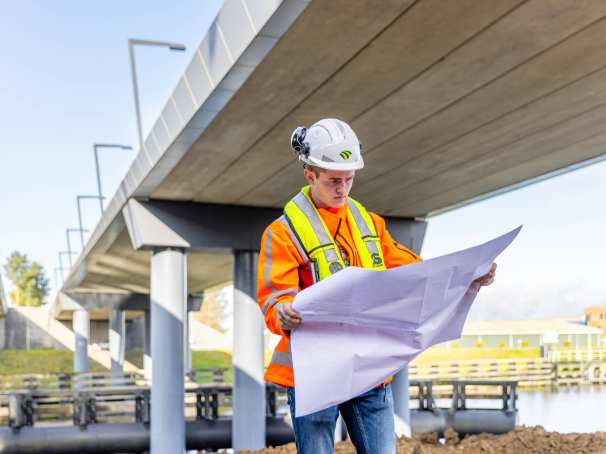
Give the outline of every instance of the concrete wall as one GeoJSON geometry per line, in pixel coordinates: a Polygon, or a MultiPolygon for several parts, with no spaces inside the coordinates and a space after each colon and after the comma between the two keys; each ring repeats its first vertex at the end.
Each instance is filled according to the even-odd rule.
{"type": "Polygon", "coordinates": [[[15,309],[9,308],[4,318],[0,320],[0,348],[7,349],[29,349],[50,348],[62,349],[66,348],[47,333],[47,332],[33,323],[15,309]]]}

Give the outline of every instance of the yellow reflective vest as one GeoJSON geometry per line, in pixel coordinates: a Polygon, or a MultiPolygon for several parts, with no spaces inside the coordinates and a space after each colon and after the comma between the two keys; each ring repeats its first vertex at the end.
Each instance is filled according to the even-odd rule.
{"type": "MultiPolygon", "coordinates": [[[[310,261],[314,282],[320,281],[341,270],[346,266],[339,248],[318,212],[310,196],[310,186],[305,186],[296,196],[287,203],[284,209],[285,216],[300,246],[306,253],[310,261]]],[[[347,216],[353,238],[363,267],[374,270],[386,270],[385,264],[379,237],[371,217],[366,210],[363,205],[351,198],[348,198],[348,205],[347,216]]]]}

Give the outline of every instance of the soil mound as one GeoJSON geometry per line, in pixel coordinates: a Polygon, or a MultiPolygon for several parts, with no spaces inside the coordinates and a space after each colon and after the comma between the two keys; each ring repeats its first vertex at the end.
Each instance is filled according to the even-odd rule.
{"type": "MultiPolygon", "coordinates": [[[[444,444],[440,443],[436,434],[426,434],[410,439],[402,438],[397,441],[397,454],[477,454],[481,453],[500,454],[518,454],[522,453],[537,454],[606,454],[606,432],[561,434],[556,432],[547,432],[541,427],[530,427],[520,426],[513,431],[503,435],[483,434],[461,438],[453,430],[446,431],[444,444]]],[[[297,452],[294,443],[274,448],[269,448],[259,451],[255,451],[256,454],[293,454],[297,452]]],[[[335,449],[335,454],[355,454],[355,448],[348,442],[338,443],[335,449]]],[[[240,451],[241,454],[247,453],[252,454],[252,451],[240,451]]]]}

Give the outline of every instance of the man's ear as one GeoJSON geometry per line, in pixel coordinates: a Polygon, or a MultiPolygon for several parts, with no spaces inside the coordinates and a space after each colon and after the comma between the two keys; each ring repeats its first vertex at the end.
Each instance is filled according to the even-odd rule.
{"type": "Polygon", "coordinates": [[[308,169],[304,169],[304,177],[308,182],[311,186],[312,185],[315,183],[316,177],[314,173],[308,169]]]}

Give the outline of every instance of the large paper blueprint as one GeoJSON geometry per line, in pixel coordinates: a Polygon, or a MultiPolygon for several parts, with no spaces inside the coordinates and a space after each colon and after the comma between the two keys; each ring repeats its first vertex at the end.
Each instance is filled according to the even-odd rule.
{"type": "Polygon", "coordinates": [[[484,244],[440,257],[384,271],[375,271],[354,267],[347,268],[297,294],[293,306],[302,316],[302,324],[290,335],[296,390],[296,416],[303,416],[339,404],[365,392],[395,373],[425,349],[437,343],[459,338],[468,312],[478,290],[473,281],[487,273],[496,257],[509,245],[520,231],[521,227],[484,244]]]}

